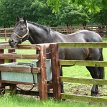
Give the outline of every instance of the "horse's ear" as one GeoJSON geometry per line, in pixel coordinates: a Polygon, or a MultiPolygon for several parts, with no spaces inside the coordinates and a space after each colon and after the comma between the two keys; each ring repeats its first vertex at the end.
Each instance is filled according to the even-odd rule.
{"type": "Polygon", "coordinates": [[[25,17],[23,17],[24,23],[28,22],[27,21],[25,17]]]}
{"type": "Polygon", "coordinates": [[[16,18],[17,23],[18,22],[20,18],[19,17],[18,15],[16,18]]]}

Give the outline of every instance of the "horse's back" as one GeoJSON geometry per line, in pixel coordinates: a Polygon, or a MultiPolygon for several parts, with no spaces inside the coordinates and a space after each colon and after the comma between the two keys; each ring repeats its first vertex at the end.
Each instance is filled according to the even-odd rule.
{"type": "MultiPolygon", "coordinates": [[[[100,55],[100,49],[98,48],[89,48],[91,49],[87,48],[63,48],[65,49],[61,49],[59,52],[61,53],[59,55],[61,59],[65,59],[78,60],[84,60],[88,59],[89,55],[89,53],[92,58],[93,59],[98,60],[100,55]]],[[[66,42],[102,42],[102,39],[99,34],[92,31],[85,30],[81,30],[74,33],[70,34],[69,34],[63,37],[65,38],[66,42]]]]}
{"type": "Polygon", "coordinates": [[[64,38],[66,38],[66,42],[102,42],[102,40],[101,36],[97,33],[93,31],[85,30],[80,30],[76,32],[75,33],[69,34],[64,38]]]}

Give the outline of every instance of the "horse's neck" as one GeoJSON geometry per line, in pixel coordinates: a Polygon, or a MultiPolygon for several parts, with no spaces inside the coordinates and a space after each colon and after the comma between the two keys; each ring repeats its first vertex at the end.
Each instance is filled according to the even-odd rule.
{"type": "Polygon", "coordinates": [[[63,36],[64,35],[60,33],[47,28],[45,29],[41,27],[34,25],[33,25],[29,23],[28,22],[29,33],[30,31],[30,36],[29,40],[32,44],[47,43],[60,42],[64,42],[65,40],[63,36]]]}
{"type": "Polygon", "coordinates": [[[29,37],[29,41],[33,44],[46,43],[50,43],[52,41],[49,34],[50,33],[47,29],[47,31],[44,29],[38,26],[28,23],[29,32],[30,36],[29,37]]]}

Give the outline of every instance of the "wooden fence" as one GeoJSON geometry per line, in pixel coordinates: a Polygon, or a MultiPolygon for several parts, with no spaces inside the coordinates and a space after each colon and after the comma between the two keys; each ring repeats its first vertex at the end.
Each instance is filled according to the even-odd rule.
{"type": "Polygon", "coordinates": [[[8,37],[12,34],[13,30],[13,28],[0,28],[0,35],[1,37],[5,37],[5,42],[7,40],[7,36],[8,37]]]}
{"type": "MultiPolygon", "coordinates": [[[[56,31],[66,34],[72,33],[78,30],[80,30],[85,29],[81,26],[74,26],[70,27],[49,27],[56,31]]],[[[95,25],[91,26],[93,25],[88,25],[84,28],[86,29],[97,32],[98,33],[102,35],[104,35],[107,31],[107,27],[105,26],[101,26],[95,25]]],[[[0,36],[5,37],[5,40],[7,40],[7,36],[8,37],[12,34],[13,30],[13,28],[0,28],[0,36]]]]}
{"type": "Polygon", "coordinates": [[[58,60],[58,48],[72,48],[70,47],[77,48],[88,48],[86,47],[93,48],[107,48],[107,43],[59,43],[57,44],[51,44],[51,48],[53,52],[54,58],[53,56],[52,63],[52,69],[56,72],[53,74],[54,80],[53,78],[53,83],[56,84],[54,88],[55,89],[54,93],[54,97],[57,99],[71,99],[77,101],[81,101],[97,103],[103,103],[107,104],[107,99],[102,98],[98,97],[87,96],[70,94],[69,95],[65,93],[61,93],[60,88],[61,88],[59,84],[61,84],[61,81],[66,82],[76,83],[87,84],[94,84],[103,85],[107,85],[107,80],[99,79],[88,79],[78,78],[62,77],[59,75],[59,71],[60,67],[59,65],[67,65],[65,66],[70,65],[87,66],[94,66],[103,67],[107,67],[107,61],[92,61],[88,60],[90,61],[78,60],[58,60]]]}
{"type": "MultiPolygon", "coordinates": [[[[40,76],[38,84],[39,88],[39,95],[41,99],[47,99],[48,97],[48,90],[47,92],[48,86],[51,86],[53,90],[52,97],[54,97],[56,99],[70,99],[80,101],[102,103],[107,104],[107,99],[102,98],[98,97],[87,96],[70,94],[69,95],[65,93],[61,93],[61,85],[60,85],[62,81],[65,82],[77,83],[86,84],[94,84],[103,85],[107,85],[107,80],[99,79],[88,79],[78,78],[62,77],[59,72],[60,70],[60,65],[69,65],[88,66],[94,66],[103,67],[107,67],[107,61],[93,61],[87,60],[89,61],[79,60],[60,60],[58,54],[58,49],[61,48],[69,47],[78,48],[107,48],[107,43],[92,43],[88,42],[90,43],[61,43],[55,44],[57,43],[48,44],[30,45],[20,45],[19,44],[18,49],[36,49],[38,50],[38,54],[37,55],[32,54],[28,55],[24,54],[25,55],[19,54],[11,53],[4,54],[4,49],[10,49],[9,53],[10,52],[14,52],[14,50],[8,45],[4,44],[0,44],[0,63],[4,63],[4,61],[3,59],[9,60],[11,62],[16,59],[38,59],[39,61],[37,68],[34,67],[32,70],[33,70],[33,73],[36,73],[40,76]],[[46,66],[45,59],[46,61],[46,56],[51,58],[52,76],[52,82],[51,84],[47,84],[46,70],[46,66]],[[50,49],[49,57],[47,54],[46,51],[47,48],[50,49]]],[[[31,83],[27,83],[14,81],[10,81],[2,80],[2,77],[0,77],[0,81],[1,85],[0,89],[4,89],[6,85],[8,85],[12,88],[9,88],[14,91],[18,91],[18,93],[24,94],[28,94],[28,92],[24,91],[20,90],[22,91],[17,90],[16,84],[33,84],[31,83]]],[[[13,71],[20,72],[31,72],[31,68],[29,67],[22,67],[16,66],[12,67],[6,66],[5,67],[0,64],[0,71],[4,72],[8,70],[8,71],[13,72],[13,71]]],[[[29,91],[30,95],[36,95],[36,92],[34,91],[29,91]]]]}
{"type": "MultiPolygon", "coordinates": [[[[36,80],[37,79],[38,90],[39,90],[38,94],[40,97],[40,99],[46,99],[48,98],[47,91],[47,86],[46,69],[45,61],[46,59],[46,47],[47,49],[46,45],[19,45],[17,49],[19,50],[24,49],[29,50],[27,49],[31,50],[31,49],[35,50],[35,53],[34,54],[17,54],[15,53],[15,49],[11,48],[8,43],[1,43],[0,46],[0,72],[1,70],[0,75],[0,84],[1,82],[0,89],[0,93],[3,93],[3,90],[5,90],[5,86],[10,86],[11,91],[15,93],[27,94],[28,96],[28,94],[32,95],[30,94],[36,95],[36,94],[35,90],[34,92],[29,90],[30,91],[18,90],[16,85],[18,84],[29,85],[34,85],[34,83],[32,82],[24,82],[20,81],[12,80],[14,77],[15,75],[15,79],[18,72],[18,74],[23,72],[25,76],[21,78],[23,79],[26,75],[25,74],[28,73],[34,75],[32,78],[36,80]],[[13,66],[14,63],[10,63],[10,66],[9,63],[7,65],[3,64],[6,62],[4,61],[9,62],[13,62],[17,59],[31,59],[35,60],[35,59],[39,60],[37,62],[37,67],[33,67],[25,65],[28,63],[26,63],[22,64],[22,66],[15,64],[17,65],[13,66]],[[9,77],[8,72],[11,73],[15,72],[16,74],[11,77],[9,81],[7,78],[9,77]],[[7,48],[9,53],[4,53],[6,50],[7,48]],[[37,51],[38,54],[36,54],[37,51]],[[4,74],[6,75],[4,76],[3,76],[4,74]],[[7,74],[7,77],[4,77],[6,76],[7,74]],[[37,78],[35,76],[36,74],[37,78]],[[4,79],[5,78],[7,79],[4,79]]],[[[35,84],[36,86],[36,83],[35,84]]]]}

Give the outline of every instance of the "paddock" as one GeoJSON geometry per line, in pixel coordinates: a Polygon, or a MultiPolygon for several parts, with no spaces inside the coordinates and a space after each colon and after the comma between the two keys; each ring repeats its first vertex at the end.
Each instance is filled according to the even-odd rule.
{"type": "Polygon", "coordinates": [[[29,45],[18,45],[18,48],[16,49],[33,49],[38,51],[38,54],[32,54],[28,55],[24,54],[16,54],[14,49],[9,46],[8,43],[1,43],[0,46],[0,71],[3,72],[12,72],[31,73],[33,70],[33,74],[37,73],[37,79],[38,83],[35,84],[38,84],[38,92],[34,91],[26,91],[17,89],[17,84],[29,84],[33,85],[34,84],[32,80],[32,82],[27,82],[7,80],[3,80],[2,78],[3,78],[1,74],[0,76],[1,90],[1,94],[3,94],[3,90],[5,89],[5,86],[10,86],[10,89],[13,94],[17,93],[21,94],[32,95],[36,95],[40,96],[40,99],[45,100],[43,99],[48,99],[49,95],[55,99],[59,99],[57,100],[64,99],[71,99],[77,101],[83,101],[92,102],[103,103],[107,104],[107,99],[102,98],[98,97],[87,96],[77,95],[69,95],[65,93],[61,93],[61,86],[60,88],[61,81],[74,83],[87,84],[92,84],[107,85],[107,80],[86,79],[65,77],[60,77],[59,73],[60,67],[60,65],[70,65],[87,66],[85,65],[92,66],[99,66],[107,67],[107,61],[89,61],[71,60],[60,60],[58,57],[58,48],[70,47],[79,48],[87,48],[85,47],[94,48],[107,48],[107,43],[103,42],[104,43],[60,43],[56,44],[56,43],[51,44],[47,44],[29,45]],[[38,62],[37,67],[23,66],[6,66],[6,64],[3,65],[3,63],[9,63],[16,62],[16,59],[38,59],[38,62]],[[51,56],[51,63],[52,77],[52,81],[49,85],[47,82],[46,65],[46,59],[49,57],[47,56],[51,56]],[[50,86],[53,90],[53,92],[52,93],[48,93],[48,89],[50,86]],[[46,50],[47,48],[51,50],[51,53],[48,53],[47,55],[46,50]],[[4,53],[7,48],[9,53],[4,53]]]}

